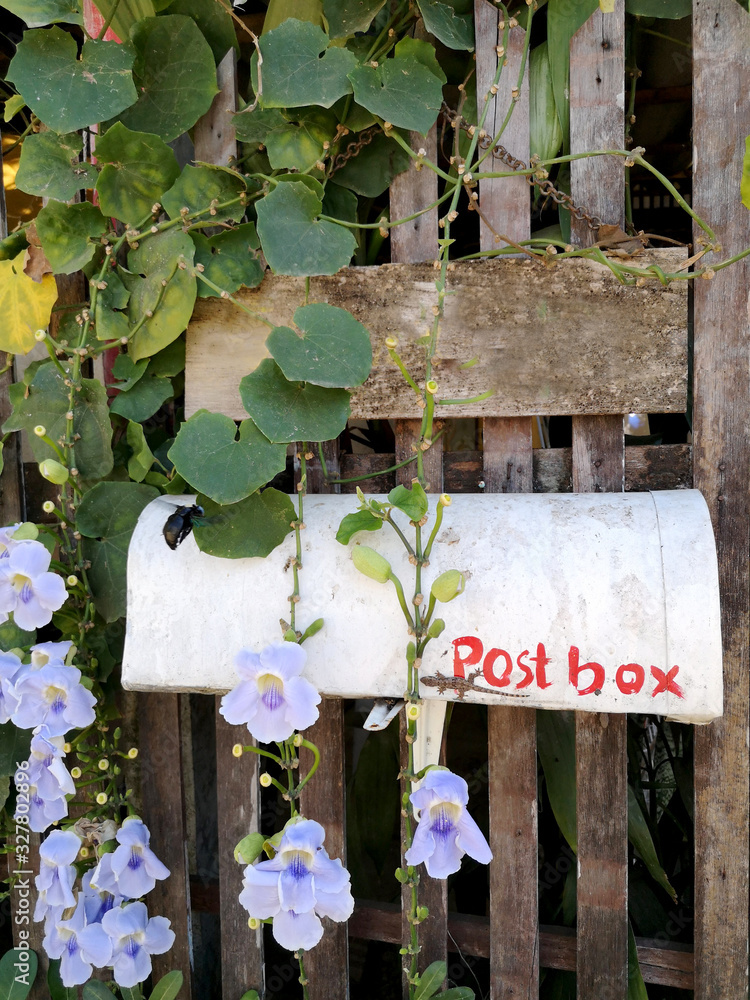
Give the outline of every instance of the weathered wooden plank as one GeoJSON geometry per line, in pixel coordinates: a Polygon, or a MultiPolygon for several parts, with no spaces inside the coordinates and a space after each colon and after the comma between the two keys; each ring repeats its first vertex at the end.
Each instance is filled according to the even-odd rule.
{"type": "MultiPolygon", "coordinates": [[[[436,374],[445,398],[467,397],[493,388],[494,396],[478,404],[437,408],[439,417],[645,412],[683,412],[686,406],[687,340],[687,283],[678,281],[665,290],[655,282],[639,288],[621,286],[604,265],[582,260],[561,261],[551,266],[515,259],[459,263],[451,273],[436,374]],[[479,362],[468,368],[460,367],[474,358],[479,362]]],[[[430,265],[397,263],[374,268],[346,268],[334,276],[311,278],[310,299],[347,308],[372,332],[374,369],[364,387],[352,395],[353,416],[377,418],[418,418],[413,393],[391,361],[383,344],[386,336],[397,336],[405,363],[418,379],[424,368],[423,351],[415,341],[423,336],[434,302],[434,271],[430,265]]],[[[241,419],[246,416],[239,397],[239,380],[263,358],[268,328],[221,299],[201,299],[197,304],[187,337],[186,413],[205,408],[241,419]]],[[[294,309],[304,296],[304,279],[268,275],[258,289],[238,292],[242,303],[277,324],[290,324],[294,309]]],[[[644,251],[643,263],[656,261],[668,271],[686,259],[684,250],[644,251]]]]}
{"type": "MultiPolygon", "coordinates": [[[[667,948],[659,939],[635,938],[643,977],[646,982],[685,989],[693,989],[693,954],[688,945],[673,943],[667,948]]],[[[348,924],[351,938],[381,941],[395,944],[400,941],[400,925],[399,914],[395,906],[381,903],[359,902],[348,924]]],[[[449,950],[459,949],[464,958],[489,958],[491,946],[491,926],[489,918],[451,913],[448,923],[449,950]]],[[[539,947],[539,960],[541,968],[576,971],[576,934],[573,929],[540,925],[538,937],[539,947]]]]}
{"type": "MultiPolygon", "coordinates": [[[[627,716],[576,714],[576,760],[578,867],[577,894],[577,994],[580,1000],[624,1000],[628,991],[627,836],[627,716]]],[[[624,141],[624,0],[616,0],[614,12],[606,15],[597,10],[571,40],[571,77],[570,90],[571,152],[623,147],[624,141]]],[[[621,491],[624,487],[624,436],[621,416],[573,416],[573,492],[621,491]]],[[[607,157],[578,160],[571,174],[571,191],[575,202],[607,223],[622,223],[624,215],[624,177],[622,161],[607,157]]],[[[592,230],[585,223],[572,220],[572,239],[584,246],[593,242],[592,230]]]]}
{"type": "MultiPolygon", "coordinates": [[[[420,872],[420,903],[428,907],[430,917],[419,928],[420,953],[419,958],[420,971],[435,960],[447,961],[446,945],[447,890],[445,881],[432,880],[422,868],[420,872]]],[[[391,258],[394,264],[411,264],[436,258],[438,253],[438,214],[435,208],[412,222],[392,230],[391,258]]],[[[437,178],[433,172],[425,169],[416,171],[413,167],[397,177],[390,189],[391,218],[403,218],[437,199],[437,178]]],[[[417,411],[418,419],[396,421],[395,432],[396,463],[416,454],[421,432],[421,412],[417,411]]],[[[431,491],[442,492],[442,438],[438,440],[423,456],[425,477],[431,491]]],[[[410,139],[413,148],[425,148],[430,156],[437,156],[437,132],[434,126],[426,138],[412,132],[410,139]]],[[[411,932],[407,917],[411,902],[411,891],[404,885],[402,893],[402,940],[411,932]]],[[[417,474],[416,462],[396,471],[396,483],[408,485],[417,474]]],[[[413,374],[422,369],[424,352],[422,347],[405,363],[413,374]]],[[[400,719],[402,767],[407,764],[404,715],[400,719]]],[[[428,297],[435,302],[434,271],[423,268],[429,275],[428,297]]],[[[408,996],[408,985],[405,979],[402,984],[404,996],[408,996]]],[[[396,373],[401,385],[405,385],[401,375],[396,373]]],[[[395,368],[386,354],[392,373],[395,368]]],[[[406,835],[402,819],[402,839],[406,835]]],[[[400,416],[394,412],[388,416],[400,416]]]]}
{"type": "MultiPolygon", "coordinates": [[[[321,749],[321,763],[313,778],[302,793],[300,809],[307,818],[318,820],[325,828],[326,834],[324,846],[331,858],[340,858],[346,866],[345,795],[345,747],[343,721],[343,700],[335,698],[323,698],[319,707],[319,720],[304,735],[321,749]]],[[[308,992],[311,1000],[325,1000],[330,997],[339,997],[343,1000],[349,997],[348,970],[348,939],[347,924],[323,918],[325,933],[322,942],[304,956],[305,972],[309,981],[308,992]]],[[[305,775],[312,762],[312,754],[303,749],[300,756],[300,775],[305,775]]]]}
{"type": "MultiPolygon", "coordinates": [[[[241,839],[260,827],[257,755],[248,753],[238,760],[232,756],[232,746],[249,739],[247,732],[228,724],[218,712],[221,699],[216,698],[216,745],[218,837],[219,895],[219,912],[221,924],[221,969],[222,995],[229,998],[242,996],[248,989],[255,988],[262,996],[264,980],[262,927],[253,933],[248,927],[248,914],[238,901],[242,888],[242,867],[234,860],[234,849],[241,839]]],[[[191,904],[196,907],[196,902],[191,893],[191,904]]]]}
{"type": "Polygon", "coordinates": [[[141,793],[144,817],[151,833],[151,847],[171,872],[170,877],[157,883],[149,896],[150,912],[168,915],[176,942],[167,954],[152,958],[155,980],[175,968],[183,972],[186,996],[191,996],[191,946],[189,884],[187,869],[187,840],[184,811],[182,759],[180,733],[179,695],[150,693],[138,695],[138,709],[141,793]]]}
{"type": "MultiPolygon", "coordinates": [[[[305,735],[322,750],[321,762],[315,775],[302,794],[300,808],[303,814],[320,822],[326,829],[325,848],[331,858],[339,858],[346,867],[345,774],[345,737],[342,699],[324,698],[319,707],[319,720],[305,735]]],[[[348,969],[348,939],[347,924],[323,918],[325,934],[321,943],[304,956],[305,972],[310,984],[308,990],[311,1000],[323,1000],[330,996],[339,996],[344,1000],[349,996],[348,969]]],[[[307,491],[313,493],[340,492],[340,486],[326,484],[319,459],[316,453],[307,466],[307,491]]],[[[337,440],[323,443],[323,452],[329,476],[336,477],[339,467],[339,448],[337,440]]],[[[305,576],[304,563],[300,575],[301,600],[299,608],[304,611],[305,589],[315,584],[305,576]]],[[[314,759],[308,751],[302,751],[300,761],[300,776],[306,773],[314,759]]],[[[296,479],[299,474],[297,458],[295,464],[296,479]]]]}
{"type": "MultiPolygon", "coordinates": [[[[603,714],[587,715],[579,711],[576,716],[576,764],[578,856],[577,905],[577,994],[580,1000],[624,1000],[628,989],[627,833],[627,717],[603,714]]],[[[573,492],[620,491],[624,484],[624,440],[622,418],[595,416],[573,418],[573,492]]]]}
{"type": "MultiPolygon", "coordinates": [[[[695,812],[696,1000],[707,1000],[746,995],[748,987],[748,636],[750,591],[747,554],[750,546],[748,496],[750,385],[750,324],[747,316],[750,269],[746,260],[720,272],[712,281],[697,280],[694,298],[695,346],[694,428],[695,486],[703,491],[711,512],[717,539],[724,647],[724,718],[695,733],[695,812]]],[[[750,98],[746,84],[750,73],[750,20],[746,11],[728,0],[695,0],[693,7],[693,68],[695,168],[693,195],[695,210],[715,229],[725,257],[750,245],[749,217],[737,207],[745,136],[750,132],[750,98]]],[[[704,235],[695,227],[696,241],[704,235]]]]}
{"type": "MultiPolygon", "coordinates": [[[[490,842],[494,857],[490,870],[490,900],[492,919],[490,947],[490,987],[493,1000],[523,996],[530,999],[539,995],[537,782],[536,712],[524,707],[490,707],[488,711],[490,842]]],[[[529,492],[532,486],[532,438],[530,418],[484,419],[484,480],[489,492],[529,492]]]]}
{"type": "MultiPolygon", "coordinates": [[[[536,712],[511,706],[488,708],[488,748],[489,836],[494,858],[489,870],[491,928],[490,951],[490,989],[492,1000],[522,996],[532,1000],[539,991],[538,914],[538,860],[536,712]]],[[[529,416],[483,419],[483,478],[486,492],[529,492],[533,487],[532,426],[529,416]]],[[[495,179],[482,183],[480,245],[486,250],[503,245],[500,235],[516,241],[527,238],[530,232],[529,189],[524,177],[505,180],[495,179]]],[[[478,92],[480,100],[491,84],[498,64],[498,43],[505,41],[483,3],[475,2],[477,63],[478,92]]],[[[493,104],[489,130],[496,134],[505,118],[519,74],[525,33],[518,28],[510,30],[498,92],[493,104]]],[[[528,87],[524,85],[522,102],[518,101],[501,140],[519,158],[528,159],[529,135],[528,87]]]]}
{"type": "Polygon", "coordinates": [[[217,84],[219,88],[208,111],[196,124],[193,137],[196,160],[222,165],[228,165],[230,159],[237,156],[236,134],[232,120],[237,104],[236,53],[231,49],[217,66],[217,84]]]}
{"type": "MultiPolygon", "coordinates": [[[[508,244],[501,237],[505,235],[516,241],[527,239],[530,233],[530,191],[526,177],[521,176],[480,182],[480,208],[482,219],[480,227],[480,250],[500,249],[508,244]]],[[[487,0],[474,0],[475,21],[477,94],[480,107],[493,82],[498,59],[495,47],[504,43],[504,31],[498,31],[499,10],[487,0]]],[[[497,94],[491,101],[483,128],[493,137],[500,131],[517,86],[525,35],[522,28],[509,29],[507,50],[504,55],[505,64],[499,80],[497,94]]],[[[521,89],[510,119],[498,140],[515,158],[527,162],[529,158],[529,97],[527,64],[524,71],[521,89]]],[[[485,162],[483,169],[492,171],[494,163],[491,155],[485,162]]]]}

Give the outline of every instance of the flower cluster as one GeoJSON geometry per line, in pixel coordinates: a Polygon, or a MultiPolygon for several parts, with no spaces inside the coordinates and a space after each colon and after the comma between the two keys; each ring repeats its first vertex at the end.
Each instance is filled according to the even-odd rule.
{"type": "Polygon", "coordinates": [[[7,620],[12,613],[15,624],[20,628],[30,632],[51,622],[53,612],[61,608],[68,596],[62,577],[49,571],[51,555],[42,543],[30,538],[18,538],[22,525],[18,524],[0,529],[0,625],[7,620]]]}
{"type": "Polygon", "coordinates": [[[238,900],[255,920],[272,919],[273,935],[281,946],[292,951],[312,949],[321,940],[323,929],[320,917],[325,916],[337,921],[345,921],[351,916],[354,907],[349,874],[339,859],[331,859],[323,847],[325,831],[317,822],[297,817],[286,825],[276,854],[272,859],[247,866],[244,872],[243,889],[238,900]]]}
{"type": "Polygon", "coordinates": [[[0,653],[0,723],[11,721],[19,728],[33,730],[29,760],[17,770],[15,779],[18,795],[15,820],[26,823],[34,832],[42,832],[68,814],[67,796],[75,793],[73,781],[63,762],[65,755],[65,735],[70,729],[86,727],[95,721],[95,697],[81,682],[81,673],[77,668],[65,663],[73,644],[68,641],[43,643],[32,646],[30,663],[24,664],[14,652],[0,653]]]}
{"type": "Polygon", "coordinates": [[[231,725],[245,724],[253,737],[262,743],[279,742],[289,739],[295,731],[307,728],[317,720],[320,696],[312,684],[300,676],[307,660],[306,651],[295,642],[275,642],[256,654],[245,648],[235,657],[235,665],[241,680],[235,688],[222,698],[220,712],[231,725]]]}
{"type": "Polygon", "coordinates": [[[74,830],[54,830],[40,847],[40,872],[36,879],[38,900],[33,919],[45,921],[44,949],[50,958],[60,959],[60,976],[66,988],[81,985],[91,978],[93,968],[111,967],[118,986],[129,988],[145,980],[151,972],[151,955],[164,953],[171,948],[175,937],[168,920],[160,915],[149,919],[146,905],[137,899],[152,889],[156,880],[166,878],[170,873],[149,848],[149,830],[137,816],[127,818],[118,832],[109,831],[103,836],[117,840],[119,846],[113,852],[102,854],[96,867],[84,874],[78,895],[73,890],[76,879],[75,860],[83,843],[74,830]]]}

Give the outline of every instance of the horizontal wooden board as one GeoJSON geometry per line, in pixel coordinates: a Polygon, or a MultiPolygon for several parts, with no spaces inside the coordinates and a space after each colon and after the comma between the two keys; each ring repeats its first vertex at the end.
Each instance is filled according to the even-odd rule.
{"type": "MultiPolygon", "coordinates": [[[[580,259],[563,260],[549,266],[524,259],[461,262],[451,274],[435,373],[441,398],[469,398],[491,389],[494,395],[480,403],[437,408],[440,416],[503,416],[645,412],[683,412],[686,407],[687,372],[687,282],[675,282],[666,289],[653,280],[640,287],[622,287],[604,265],[580,259]]],[[[414,418],[420,416],[413,394],[390,359],[383,342],[388,335],[398,338],[400,355],[417,381],[423,376],[422,348],[416,342],[427,333],[436,299],[433,267],[428,264],[393,264],[370,268],[347,268],[332,276],[310,279],[310,300],[347,308],[371,331],[374,359],[372,376],[352,397],[352,416],[368,418],[414,418]]],[[[225,300],[200,299],[188,330],[185,397],[187,416],[203,408],[241,419],[247,416],[239,398],[238,382],[264,358],[268,327],[225,300]]],[[[243,304],[276,325],[290,325],[295,309],[305,301],[304,279],[268,275],[259,288],[238,293],[243,304]]],[[[655,263],[670,272],[686,258],[684,249],[645,252],[630,263],[640,266],[655,263]]]]}

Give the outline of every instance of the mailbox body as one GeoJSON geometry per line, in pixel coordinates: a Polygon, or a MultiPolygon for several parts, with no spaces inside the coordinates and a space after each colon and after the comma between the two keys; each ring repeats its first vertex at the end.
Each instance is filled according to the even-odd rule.
{"type": "MultiPolygon", "coordinates": [[[[713,534],[705,502],[697,490],[627,494],[458,495],[447,510],[424,579],[426,607],[430,581],[446,569],[459,568],[467,578],[465,593],[435,611],[447,624],[441,636],[430,643],[420,672],[423,697],[583,711],[652,713],[702,724],[722,713],[721,645],[717,569],[713,534]]],[[[128,620],[123,677],[127,689],[224,692],[237,682],[232,659],[242,646],[256,650],[280,638],[279,618],[288,618],[293,535],[265,559],[223,560],[200,553],[192,536],[173,552],[163,541],[162,526],[180,498],[159,498],[144,510],[132,539],[128,567],[128,620]]],[[[302,628],[321,616],[326,625],[305,644],[309,660],[305,673],[322,693],[344,697],[398,697],[404,693],[406,624],[391,584],[380,584],[359,574],[351,560],[350,545],[365,543],[383,553],[411,595],[415,572],[393,530],[359,533],[347,547],[334,540],[341,518],[358,507],[354,496],[307,496],[298,618],[302,628]]],[[[436,497],[430,497],[430,517],[434,516],[436,497]]]]}

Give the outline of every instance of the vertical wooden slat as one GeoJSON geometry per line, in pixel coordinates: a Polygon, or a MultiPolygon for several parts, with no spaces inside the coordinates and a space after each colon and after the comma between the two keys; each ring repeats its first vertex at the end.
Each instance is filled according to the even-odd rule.
{"type": "MultiPolygon", "coordinates": [[[[717,1000],[748,995],[748,702],[748,662],[750,513],[748,499],[748,470],[750,466],[750,323],[748,317],[749,266],[746,260],[717,273],[713,280],[696,280],[694,296],[694,485],[702,490],[710,510],[717,540],[724,654],[724,717],[695,731],[695,1000],[717,1000]]],[[[723,249],[718,258],[729,256],[750,244],[748,215],[738,202],[745,138],[750,132],[750,17],[740,5],[728,0],[695,0],[693,7],[693,136],[695,145],[693,206],[715,231],[723,249]]],[[[705,236],[697,226],[693,230],[697,242],[705,236]]]]}
{"type": "MultiPolygon", "coordinates": [[[[480,206],[482,215],[489,224],[480,224],[480,250],[499,249],[506,245],[505,241],[496,239],[495,234],[508,236],[515,241],[528,238],[530,231],[530,190],[525,176],[480,182],[480,206]]],[[[503,43],[504,33],[498,30],[499,17],[497,8],[486,0],[475,0],[476,66],[478,105],[481,110],[485,96],[492,85],[497,66],[496,46],[503,43]]],[[[502,125],[512,101],[512,91],[517,85],[523,50],[525,34],[521,28],[509,30],[505,57],[506,63],[498,83],[498,93],[491,102],[483,129],[494,137],[502,125]]],[[[527,63],[519,96],[510,119],[499,141],[514,157],[527,162],[529,157],[529,110],[528,67],[527,63]]],[[[482,170],[490,171],[496,168],[491,157],[483,165],[482,170]]]]}
{"type": "Polygon", "coordinates": [[[263,928],[253,932],[248,927],[248,914],[238,901],[242,888],[242,867],[235,861],[233,852],[238,842],[251,832],[259,830],[259,801],[257,756],[248,752],[238,761],[230,752],[236,743],[248,741],[247,732],[227,723],[218,712],[220,701],[216,698],[216,743],[219,887],[221,934],[221,967],[222,997],[227,998],[241,997],[248,989],[255,988],[262,996],[264,979],[263,964],[263,928]]]}
{"type": "MultiPolygon", "coordinates": [[[[219,713],[220,699],[216,698],[215,714],[219,864],[219,896],[221,935],[221,969],[222,993],[225,998],[238,997],[252,987],[262,993],[264,984],[263,931],[251,932],[247,924],[247,914],[238,899],[242,886],[242,869],[234,860],[233,851],[239,840],[260,828],[260,803],[257,758],[251,753],[238,760],[231,755],[232,745],[248,740],[247,733],[227,723],[219,713]]],[[[237,94],[236,57],[231,49],[217,66],[217,82],[219,89],[209,110],[196,124],[193,135],[196,160],[225,166],[237,153],[237,143],[231,116],[236,108],[237,94]]]]}
{"type": "MultiPolygon", "coordinates": [[[[421,971],[434,961],[447,961],[447,895],[445,881],[433,880],[423,871],[420,876],[420,903],[427,906],[430,916],[419,928],[420,946],[419,967],[421,971]]],[[[420,262],[437,257],[438,214],[435,208],[412,222],[397,227],[391,231],[391,261],[396,262],[420,262]]],[[[417,172],[412,165],[409,170],[396,177],[390,188],[391,219],[396,219],[409,215],[417,208],[431,203],[437,199],[437,180],[434,172],[424,169],[417,172]]],[[[396,439],[396,462],[402,461],[414,454],[413,446],[419,445],[420,421],[397,420],[395,425],[396,439]]],[[[442,492],[442,438],[424,454],[425,478],[429,492],[442,492]]],[[[414,149],[424,148],[433,163],[437,158],[437,130],[434,126],[426,136],[411,133],[411,144],[414,149]]],[[[405,886],[402,895],[402,929],[404,936],[410,932],[406,916],[411,900],[405,886]]],[[[397,471],[397,482],[408,485],[416,474],[416,464],[397,471]]],[[[408,986],[404,980],[403,986],[405,992],[408,986]]],[[[402,750],[404,745],[402,724],[402,750]]]]}
{"type": "MultiPolygon", "coordinates": [[[[515,997],[536,998],[539,990],[538,871],[536,713],[523,707],[489,707],[488,732],[490,843],[494,857],[490,870],[490,988],[492,1000],[515,997]]],[[[533,488],[531,417],[487,418],[483,421],[483,474],[486,492],[531,492],[533,488]]],[[[484,251],[504,246],[496,234],[518,241],[530,236],[530,193],[525,177],[480,181],[480,205],[483,217],[480,227],[480,246],[484,251]]],[[[485,0],[475,0],[478,104],[492,85],[498,61],[496,46],[504,40],[498,29],[498,12],[485,0]]],[[[510,29],[497,93],[484,128],[494,135],[505,119],[519,75],[525,35],[521,28],[510,29]]],[[[528,71],[526,67],[520,97],[500,141],[514,157],[527,161],[529,156],[528,71]]]]}
{"type": "Polygon", "coordinates": [[[155,980],[176,968],[183,972],[185,996],[191,996],[191,980],[192,958],[186,828],[184,812],[179,700],[180,695],[147,693],[138,695],[141,792],[145,820],[151,832],[151,847],[172,873],[168,879],[157,882],[148,899],[150,913],[169,916],[176,941],[169,953],[152,958],[155,980]]]}
{"type": "MultiPolygon", "coordinates": [[[[577,713],[576,721],[577,820],[578,836],[577,927],[577,988],[579,1000],[625,1000],[628,987],[627,841],[627,716],[577,713]]],[[[613,14],[596,11],[571,41],[570,106],[571,152],[624,147],[624,0],[617,0],[613,14]]],[[[573,417],[573,487],[576,492],[624,490],[624,441],[622,417],[573,417]]],[[[624,210],[624,175],[622,162],[608,156],[573,161],[571,173],[571,191],[575,202],[606,223],[622,223],[624,210]]],[[[585,222],[572,221],[572,237],[580,245],[589,245],[595,237],[585,222]]]]}
{"type": "MultiPolygon", "coordinates": [[[[321,823],[326,829],[325,847],[330,857],[340,858],[346,866],[345,789],[345,747],[343,699],[324,697],[319,707],[319,720],[305,735],[323,751],[320,765],[313,778],[302,794],[300,808],[304,815],[321,823]]],[[[349,996],[348,971],[348,930],[346,922],[335,922],[324,918],[325,936],[320,944],[304,956],[305,972],[310,983],[308,990],[311,1000],[325,1000],[329,997],[340,997],[344,1000],[349,996]]],[[[340,493],[340,486],[326,484],[317,456],[307,462],[307,491],[313,493],[340,493]]],[[[339,449],[337,440],[323,443],[324,456],[329,476],[337,476],[339,469],[339,449]]],[[[299,607],[304,612],[306,587],[315,583],[306,576],[303,556],[303,567],[300,574],[301,601],[299,607]]],[[[301,774],[307,773],[313,756],[304,750],[301,754],[301,774]]],[[[306,617],[303,625],[310,624],[306,617]]],[[[313,637],[310,642],[321,641],[313,637]]]]}

